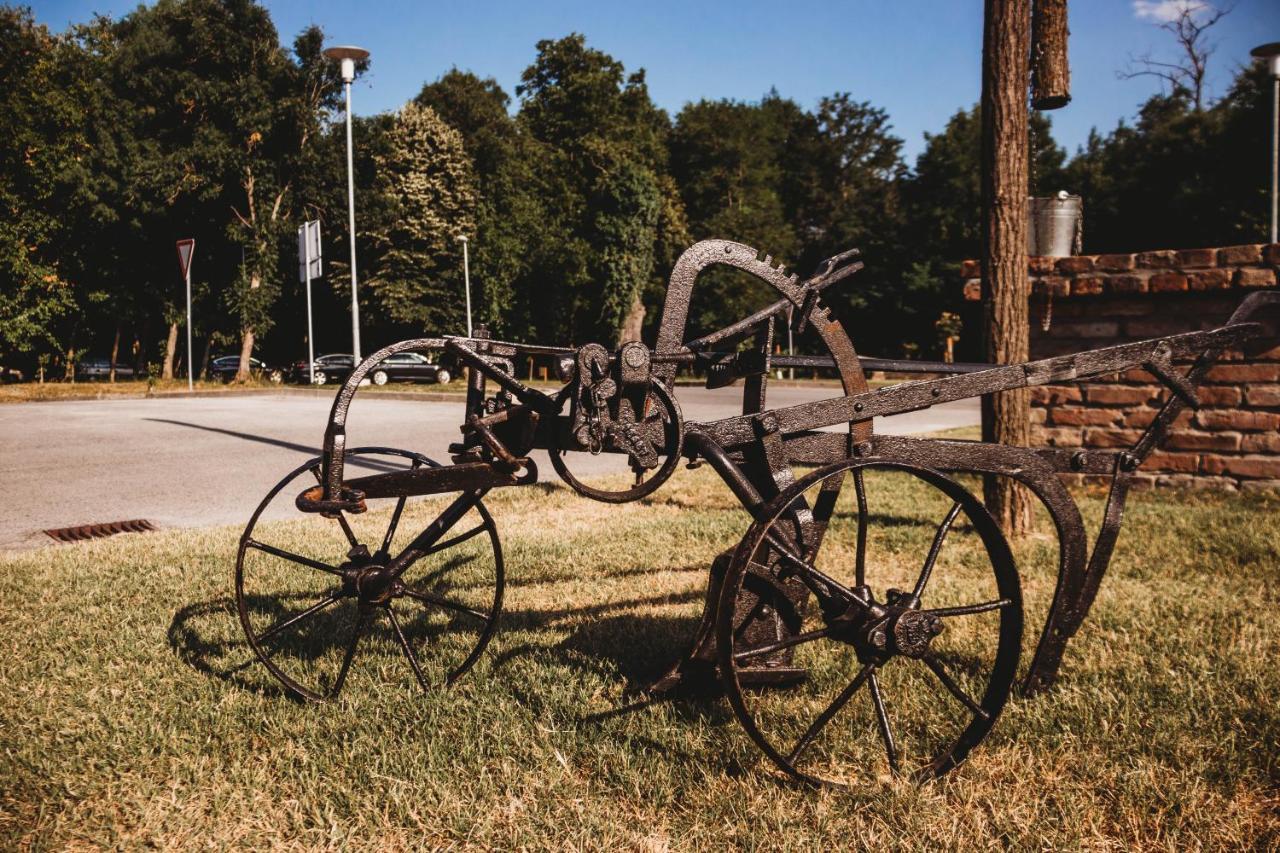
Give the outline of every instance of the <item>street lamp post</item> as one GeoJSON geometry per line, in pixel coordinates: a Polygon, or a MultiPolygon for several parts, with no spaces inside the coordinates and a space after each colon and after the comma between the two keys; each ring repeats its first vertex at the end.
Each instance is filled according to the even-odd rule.
{"type": "Polygon", "coordinates": [[[1258,46],[1251,51],[1251,56],[1265,60],[1268,64],[1273,83],[1272,126],[1270,213],[1270,243],[1277,243],[1278,191],[1278,171],[1280,171],[1280,42],[1273,42],[1258,46]]]}
{"type": "Polygon", "coordinates": [[[344,82],[346,106],[346,124],[350,266],[352,297],[352,337],[353,355],[357,364],[361,359],[360,334],[357,289],[353,151],[352,130],[351,87],[355,73],[355,63],[368,57],[369,51],[353,46],[335,46],[325,50],[324,55],[332,60],[340,62],[341,76],[344,82]]]}
{"type": "Polygon", "coordinates": [[[464,235],[459,235],[457,239],[462,243],[464,259],[464,277],[465,293],[466,315],[466,326],[468,338],[472,337],[473,328],[472,323],[472,317],[469,270],[468,237],[464,235]]]}

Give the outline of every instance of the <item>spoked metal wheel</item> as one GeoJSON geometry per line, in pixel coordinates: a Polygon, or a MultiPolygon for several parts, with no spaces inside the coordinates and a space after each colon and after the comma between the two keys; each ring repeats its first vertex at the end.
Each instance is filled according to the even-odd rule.
{"type": "Polygon", "coordinates": [[[784,772],[807,783],[847,785],[874,775],[884,767],[925,780],[953,769],[987,736],[1005,704],[1014,680],[1021,647],[1022,620],[1019,578],[1008,545],[983,505],[956,481],[934,471],[903,464],[850,459],[809,472],[770,502],[740,543],[727,572],[717,615],[717,640],[721,677],[735,715],[756,745],[784,772]],[[804,675],[788,690],[758,690],[745,682],[758,681],[761,666],[804,675]],[[771,636],[762,636],[761,624],[770,626],[771,636]]]}
{"type": "MultiPolygon", "coordinates": [[[[404,497],[369,502],[368,513],[323,515],[298,511],[294,503],[297,494],[319,481],[322,459],[314,458],[291,472],[268,493],[252,516],[240,540],[235,577],[237,608],[249,644],[268,671],[296,696],[317,702],[337,697],[354,672],[370,669],[375,677],[410,679],[424,690],[454,682],[474,665],[495,631],[504,592],[503,558],[495,523],[476,492],[408,504],[404,497]],[[371,668],[354,663],[369,657],[371,668]]],[[[359,448],[346,452],[346,466],[374,474],[438,465],[421,454],[386,448],[359,448]]]]}

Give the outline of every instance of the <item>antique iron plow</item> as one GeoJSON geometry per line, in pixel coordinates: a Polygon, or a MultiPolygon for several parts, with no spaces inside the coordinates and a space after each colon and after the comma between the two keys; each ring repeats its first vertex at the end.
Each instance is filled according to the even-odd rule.
{"type": "Polygon", "coordinates": [[[1036,651],[1020,682],[1028,695],[1052,685],[1068,641],[1087,615],[1115,547],[1132,474],[1161,442],[1182,410],[1198,406],[1197,387],[1221,353],[1276,341],[1280,293],[1248,296],[1225,326],[1016,365],[945,365],[860,359],[843,328],[822,304],[821,293],[861,269],[853,251],[831,258],[804,282],[743,244],[710,239],[685,251],[672,272],[655,347],[631,341],[613,352],[595,343],[572,349],[506,343],[485,336],[414,339],[383,348],[360,364],[337,394],[325,432],[323,454],[287,475],[262,501],[241,538],[236,571],[238,613],[250,644],[269,671],[295,695],[318,701],[339,695],[371,623],[384,617],[423,689],[455,681],[475,663],[493,634],[503,604],[504,562],[495,522],[482,501],[491,489],[537,482],[531,449],[546,449],[559,477],[587,498],[614,503],[638,500],[660,488],[682,460],[712,466],[751,518],[744,537],[713,562],[701,626],[689,652],[648,690],[654,693],[718,685],[753,742],[787,774],[808,782],[842,782],[859,772],[828,725],[860,691],[869,696],[877,732],[891,768],[930,778],[955,767],[992,729],[1017,679],[1023,619],[1019,576],[1009,546],[989,514],[962,481],[965,474],[1006,475],[1026,485],[1049,512],[1059,544],[1056,590],[1036,651]],[[1169,389],[1165,405],[1132,448],[1112,450],[1031,449],[974,442],[874,435],[871,419],[1031,385],[1074,381],[1136,368],[1146,369],[1169,389]],[[347,414],[364,377],[387,356],[404,351],[447,351],[468,369],[465,417],[449,466],[408,450],[346,447],[347,414]],[[876,580],[872,546],[893,540],[895,519],[872,512],[868,489],[874,481],[949,508],[898,588],[876,580]],[[734,267],[773,288],[777,301],[726,328],[692,340],[684,332],[698,274],[715,265],[734,267]],[[696,367],[714,388],[742,380],[742,415],[708,422],[685,421],[673,384],[680,365],[696,367]],[[905,728],[930,744],[908,769],[886,702],[885,679],[922,672],[939,697],[905,728]],[[835,369],[844,393],[808,404],[769,409],[765,399],[770,371],[788,365],[835,369]],[[1106,475],[1111,483],[1105,515],[1090,552],[1080,511],[1057,475],[1064,473],[1106,475]],[[320,557],[268,541],[256,522],[276,500],[290,502],[323,531],[297,533],[320,557]],[[633,479],[614,488],[585,484],[572,469],[583,453],[612,453],[627,462],[633,479]],[[563,387],[552,395],[526,386],[514,377],[513,358],[532,355],[556,358],[563,387]],[[409,496],[455,495],[403,546],[393,547],[409,496]],[[790,313],[796,331],[815,334],[827,356],[775,356],[773,330],[790,313]],[[865,369],[925,370],[948,375],[871,390],[865,369]],[[371,500],[391,503],[390,523],[379,536],[355,529],[371,500]],[[967,541],[954,578],[938,578],[947,537],[967,541]],[[376,473],[350,476],[356,466],[376,473]]]}

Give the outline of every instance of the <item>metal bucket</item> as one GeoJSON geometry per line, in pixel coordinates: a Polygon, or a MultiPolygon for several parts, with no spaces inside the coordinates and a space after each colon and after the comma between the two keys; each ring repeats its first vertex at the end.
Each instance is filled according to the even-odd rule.
{"type": "Polygon", "coordinates": [[[1028,252],[1029,256],[1061,257],[1077,254],[1081,251],[1083,202],[1082,197],[1062,191],[1051,197],[1031,197],[1028,201],[1029,228],[1028,233],[1028,252]]]}

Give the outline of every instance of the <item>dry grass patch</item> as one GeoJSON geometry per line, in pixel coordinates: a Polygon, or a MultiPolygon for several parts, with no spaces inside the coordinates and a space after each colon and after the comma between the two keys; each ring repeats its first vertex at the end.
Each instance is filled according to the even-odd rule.
{"type": "MultiPolygon", "coordinates": [[[[340,703],[304,706],[285,697],[245,648],[230,595],[237,529],[163,532],[7,555],[0,559],[0,831],[4,846],[280,846],[703,849],[899,846],[1158,848],[1276,846],[1280,676],[1274,664],[1280,645],[1280,500],[1273,496],[1135,494],[1115,561],[1091,618],[1069,649],[1060,687],[1035,700],[1012,699],[992,736],[961,769],[937,783],[919,786],[885,777],[863,717],[851,718],[852,735],[869,735],[866,778],[851,791],[808,791],[782,783],[756,755],[722,700],[680,700],[619,714],[624,688],[654,675],[689,640],[701,609],[706,566],[746,529],[746,517],[706,469],[681,473],[650,501],[618,508],[595,504],[558,487],[505,490],[486,501],[502,533],[509,579],[503,627],[474,670],[453,688],[423,697],[385,632],[366,645],[340,703]]],[[[1052,593],[1056,544],[1039,536],[1016,547],[1028,612],[1025,663],[1052,593]]],[[[910,488],[872,493],[885,516],[940,515],[947,505],[910,488]]],[[[923,554],[933,529],[900,524],[883,543],[887,553],[923,554]]],[[[297,547],[328,547],[309,521],[268,528],[297,547]]],[[[429,521],[439,501],[411,502],[401,529],[429,521]]],[[[926,702],[906,694],[894,706],[906,721],[926,702]]],[[[1083,493],[1084,515],[1096,525],[1103,496],[1083,493]]],[[[374,530],[388,515],[379,508],[358,521],[374,530]]],[[[951,567],[968,571],[964,546],[957,543],[951,567]]]]}

